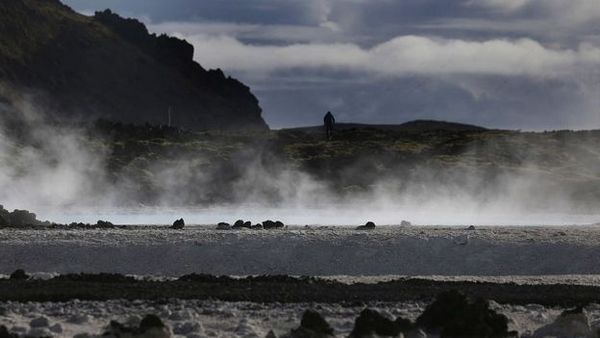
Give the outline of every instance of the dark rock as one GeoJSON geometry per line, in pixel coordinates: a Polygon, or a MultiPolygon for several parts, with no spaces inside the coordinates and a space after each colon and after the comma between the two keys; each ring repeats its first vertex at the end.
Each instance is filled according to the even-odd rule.
{"type": "Polygon", "coordinates": [[[370,337],[374,335],[383,336],[397,336],[401,333],[409,330],[413,328],[413,324],[408,320],[399,317],[394,321],[385,317],[378,312],[367,308],[362,311],[355,321],[355,324],[353,330],[349,336],[353,338],[366,337],[370,337]]]}
{"type": "Polygon", "coordinates": [[[239,228],[243,226],[244,222],[243,220],[238,220],[233,224],[233,228],[239,228]]]}
{"type": "Polygon", "coordinates": [[[140,323],[139,328],[139,332],[143,333],[153,328],[164,328],[165,326],[161,319],[157,316],[152,314],[149,314],[144,317],[140,323]]]}
{"type": "Polygon", "coordinates": [[[408,221],[404,220],[402,220],[400,225],[403,226],[412,226],[412,223],[408,221]]]}
{"type": "Polygon", "coordinates": [[[248,229],[252,228],[252,223],[250,221],[246,221],[242,226],[245,228],[249,228],[248,229]]]}
{"type": "Polygon", "coordinates": [[[114,228],[114,224],[110,222],[101,220],[98,220],[96,224],[96,227],[101,228],[114,228]]]}
{"type": "Polygon", "coordinates": [[[427,331],[428,333],[439,334],[441,338],[479,338],[506,337],[509,335],[508,330],[508,319],[503,315],[497,313],[489,308],[489,303],[485,300],[479,298],[474,300],[469,299],[463,294],[457,291],[450,291],[439,294],[433,304],[430,304],[417,320],[416,324],[427,331]]]}
{"type": "Polygon", "coordinates": [[[10,277],[11,280],[25,280],[29,279],[30,276],[22,269],[18,269],[11,274],[10,277]]]}
{"type": "Polygon", "coordinates": [[[176,220],[171,227],[173,229],[183,229],[185,225],[183,218],[176,220]]]}
{"type": "Polygon", "coordinates": [[[266,229],[276,229],[283,228],[285,225],[280,221],[274,221],[268,220],[263,222],[262,221],[263,228],[266,229]]]}
{"type": "Polygon", "coordinates": [[[103,333],[102,336],[111,337],[154,337],[159,338],[163,337],[166,338],[172,336],[169,330],[158,316],[152,314],[148,314],[142,319],[138,327],[125,325],[113,320],[109,325],[106,332],[103,333]]]}
{"type": "Polygon", "coordinates": [[[261,224],[256,224],[252,226],[251,225],[251,229],[255,229],[260,230],[258,229],[263,229],[263,225],[261,224]]]}
{"type": "Polygon", "coordinates": [[[472,230],[476,230],[476,229],[474,225],[472,225],[468,227],[467,230],[474,231],[472,230]]]}
{"type": "Polygon", "coordinates": [[[360,226],[359,226],[355,229],[360,230],[370,230],[375,229],[376,226],[374,222],[370,221],[365,224],[366,225],[360,226]]]}
{"type": "Polygon", "coordinates": [[[217,230],[229,230],[231,229],[231,225],[229,223],[223,222],[221,222],[217,224],[217,230]]]}
{"type": "Polygon", "coordinates": [[[310,338],[329,337],[333,336],[333,330],[330,326],[321,315],[317,312],[313,310],[306,310],[303,315],[301,322],[300,327],[291,331],[290,337],[295,338],[310,338]]]}
{"type": "Polygon", "coordinates": [[[19,336],[18,334],[10,333],[5,325],[0,325],[0,338],[19,338],[19,336]]]}

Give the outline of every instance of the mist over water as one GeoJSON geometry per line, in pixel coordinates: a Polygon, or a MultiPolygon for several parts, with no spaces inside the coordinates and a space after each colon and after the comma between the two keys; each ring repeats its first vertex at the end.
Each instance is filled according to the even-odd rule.
{"type": "MultiPolygon", "coordinates": [[[[257,223],[269,219],[293,225],[356,225],[371,221],[381,225],[398,225],[404,220],[421,225],[543,225],[594,224],[600,221],[600,214],[582,206],[538,170],[540,159],[524,160],[519,175],[500,173],[491,176],[487,173],[468,171],[458,163],[435,169],[422,164],[409,177],[381,177],[367,189],[340,195],[329,184],[299,169],[283,164],[276,158],[265,162],[256,158],[261,149],[236,154],[240,173],[226,188],[232,190],[233,201],[225,203],[192,203],[191,199],[203,194],[206,187],[223,180],[219,169],[198,170],[197,163],[203,161],[202,156],[178,159],[172,167],[152,162],[146,166],[156,180],[156,189],[161,195],[158,201],[150,205],[143,202],[144,192],[134,194],[128,189],[134,176],[111,178],[106,164],[111,148],[90,138],[86,128],[49,123],[31,97],[22,97],[9,105],[0,106],[6,118],[1,121],[0,146],[0,203],[7,209],[26,209],[36,213],[39,219],[61,223],[80,222],[93,223],[100,219],[119,224],[169,224],[182,216],[188,224],[212,224],[243,219],[257,223]],[[9,119],[23,112],[26,133],[15,134],[9,119]]],[[[363,171],[359,160],[347,168],[347,181],[371,174],[363,171]]],[[[591,160],[587,168],[591,174],[600,172],[591,160]]],[[[486,152],[490,149],[465,149],[465,153],[486,152]]],[[[526,156],[523,149],[513,149],[520,156],[526,156]]]]}

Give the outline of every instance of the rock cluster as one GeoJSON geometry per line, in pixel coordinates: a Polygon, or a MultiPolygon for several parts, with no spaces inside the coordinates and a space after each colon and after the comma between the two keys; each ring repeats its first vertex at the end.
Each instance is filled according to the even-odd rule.
{"type": "Polygon", "coordinates": [[[30,226],[49,225],[49,222],[42,222],[37,219],[35,214],[30,212],[26,210],[22,210],[16,209],[14,211],[10,212],[0,205],[0,227],[23,227],[30,226]]]}
{"type": "Polygon", "coordinates": [[[171,331],[162,321],[158,316],[151,314],[145,316],[137,327],[133,326],[127,326],[116,321],[111,321],[107,329],[102,336],[110,338],[127,337],[138,337],[167,338],[172,337],[171,331]]]}
{"type": "Polygon", "coordinates": [[[216,229],[219,230],[228,230],[232,229],[236,230],[243,229],[255,229],[253,230],[266,229],[268,230],[273,229],[280,229],[285,227],[284,223],[280,221],[276,221],[268,220],[252,225],[251,221],[245,221],[240,219],[236,221],[233,225],[229,224],[230,223],[222,222],[218,223],[216,229]]]}

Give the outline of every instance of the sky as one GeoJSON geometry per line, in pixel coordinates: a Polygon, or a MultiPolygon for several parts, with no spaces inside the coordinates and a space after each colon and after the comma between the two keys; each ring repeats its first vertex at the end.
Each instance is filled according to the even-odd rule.
{"type": "Polygon", "coordinates": [[[66,4],[85,14],[108,8],[126,17],[134,17],[145,23],[151,32],[165,33],[186,39],[195,46],[195,58],[204,68],[217,68],[249,85],[260,102],[265,120],[273,128],[280,128],[321,124],[324,113],[330,109],[340,122],[394,124],[416,119],[433,119],[469,123],[494,128],[533,130],[600,128],[600,0],[254,0],[65,0],[66,4]]]}

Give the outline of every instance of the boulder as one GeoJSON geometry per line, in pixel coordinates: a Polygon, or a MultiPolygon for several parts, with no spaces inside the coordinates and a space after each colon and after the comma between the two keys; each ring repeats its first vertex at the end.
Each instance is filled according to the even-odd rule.
{"type": "Polygon", "coordinates": [[[150,314],[145,316],[141,321],[138,327],[131,326],[127,326],[116,321],[111,321],[107,329],[102,335],[103,337],[114,338],[122,337],[157,338],[168,338],[172,337],[171,331],[162,321],[158,316],[150,314]]]}
{"type": "Polygon", "coordinates": [[[540,328],[533,333],[532,338],[542,338],[546,337],[563,338],[579,337],[584,338],[588,338],[597,337],[593,331],[591,326],[589,317],[587,313],[582,307],[580,307],[573,309],[564,311],[554,322],[540,328]]]}
{"type": "Polygon", "coordinates": [[[306,310],[303,314],[301,321],[300,327],[291,331],[289,336],[292,338],[312,338],[329,337],[333,337],[333,330],[331,327],[319,313],[313,310],[306,310]]]}
{"type": "Polygon", "coordinates": [[[374,222],[370,221],[365,224],[366,225],[359,226],[355,229],[360,230],[370,230],[375,229],[376,226],[374,222]]]}
{"type": "Polygon", "coordinates": [[[32,328],[49,327],[50,323],[48,318],[43,316],[40,316],[30,321],[30,327],[32,328]]]}
{"type": "Polygon", "coordinates": [[[281,221],[277,221],[267,220],[263,222],[262,221],[263,228],[266,229],[277,229],[282,228],[285,226],[281,221]]]}
{"type": "Polygon", "coordinates": [[[505,316],[490,309],[489,302],[480,298],[474,300],[470,299],[463,294],[457,291],[448,291],[438,295],[433,303],[427,306],[424,312],[418,317],[416,322],[417,326],[423,329],[429,334],[439,335],[442,338],[464,338],[468,337],[489,338],[507,337],[510,336],[508,329],[508,320],[505,316]]]}
{"type": "Polygon", "coordinates": [[[242,226],[242,227],[250,229],[251,227],[252,229],[252,223],[250,221],[246,221],[242,226]]]}
{"type": "Polygon", "coordinates": [[[402,220],[400,225],[403,226],[412,226],[412,223],[408,221],[404,220],[402,220]]]}
{"type": "Polygon", "coordinates": [[[12,280],[25,280],[29,279],[30,276],[26,274],[26,272],[22,269],[18,269],[12,273],[9,278],[12,280]]]}
{"type": "Polygon", "coordinates": [[[473,225],[470,226],[466,229],[470,231],[476,230],[475,226],[473,225]]]}
{"type": "Polygon", "coordinates": [[[217,224],[217,230],[229,230],[231,229],[231,225],[229,223],[221,222],[217,224]]]}
{"type": "Polygon", "coordinates": [[[171,227],[173,229],[183,229],[185,225],[184,219],[182,218],[177,220],[176,220],[171,227]]]}
{"type": "Polygon", "coordinates": [[[256,229],[258,230],[263,229],[263,225],[261,224],[256,224],[252,226],[251,225],[251,229],[256,229]]]}
{"type": "Polygon", "coordinates": [[[6,326],[2,325],[0,325],[0,338],[18,338],[19,336],[18,334],[12,333],[9,332],[6,326]]]}
{"type": "Polygon", "coordinates": [[[355,321],[354,327],[350,335],[351,338],[370,337],[375,336],[390,336],[395,337],[400,335],[400,334],[413,328],[413,323],[409,320],[398,317],[395,321],[382,315],[378,311],[366,308],[362,311],[355,321]]]}
{"type": "Polygon", "coordinates": [[[242,220],[238,220],[233,224],[233,228],[239,228],[243,227],[244,221],[242,220]]]}

